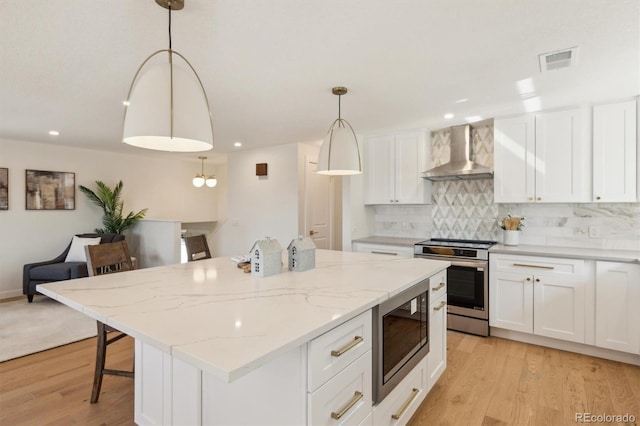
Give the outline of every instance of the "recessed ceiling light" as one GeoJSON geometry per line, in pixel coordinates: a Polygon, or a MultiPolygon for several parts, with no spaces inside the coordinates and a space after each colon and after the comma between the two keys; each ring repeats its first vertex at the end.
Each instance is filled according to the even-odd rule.
{"type": "Polygon", "coordinates": [[[456,101],[454,102],[456,103],[463,103],[468,101],[468,99],[466,98],[462,98],[464,99],[460,99],[456,101]]]}
{"type": "Polygon", "coordinates": [[[242,143],[240,142],[235,142],[234,145],[236,147],[241,147],[242,145],[242,143]]]}
{"type": "Polygon", "coordinates": [[[125,106],[129,106],[130,104],[130,102],[126,100],[121,103],[125,106]]]}
{"type": "Polygon", "coordinates": [[[59,135],[59,131],[55,130],[50,130],[48,133],[53,136],[57,136],[59,135]]]}
{"type": "Polygon", "coordinates": [[[452,119],[454,116],[454,114],[450,113],[448,113],[444,115],[444,118],[447,119],[452,119]]]}

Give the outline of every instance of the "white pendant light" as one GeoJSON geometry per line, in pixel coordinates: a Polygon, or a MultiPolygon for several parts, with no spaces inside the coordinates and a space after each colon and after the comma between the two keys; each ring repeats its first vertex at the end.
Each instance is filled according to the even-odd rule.
{"type": "Polygon", "coordinates": [[[169,10],[169,48],[156,51],[147,58],[138,69],[131,84],[125,104],[123,131],[123,142],[137,147],[162,151],[189,152],[205,151],[213,148],[213,124],[207,96],[201,81],[195,70],[185,57],[171,48],[171,10],[181,10],[184,6],[184,0],[154,0],[157,4],[169,10]]]}
{"type": "Polygon", "coordinates": [[[194,186],[199,188],[204,186],[205,184],[209,187],[215,187],[217,184],[217,179],[215,175],[210,175],[208,176],[204,174],[204,161],[208,157],[202,156],[197,157],[201,160],[201,173],[196,175],[193,179],[192,182],[194,186]]]}
{"type": "Polygon", "coordinates": [[[326,136],[320,149],[317,169],[317,173],[327,175],[352,175],[362,173],[362,168],[358,142],[354,131],[350,124],[345,120],[341,118],[341,96],[347,93],[347,87],[333,87],[332,93],[338,96],[339,112],[338,117],[331,126],[326,136]]]}

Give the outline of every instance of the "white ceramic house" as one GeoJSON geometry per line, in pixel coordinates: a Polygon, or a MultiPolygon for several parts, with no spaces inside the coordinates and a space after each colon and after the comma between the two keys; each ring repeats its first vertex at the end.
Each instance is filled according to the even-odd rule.
{"type": "Polygon", "coordinates": [[[251,255],[251,274],[255,276],[265,277],[277,274],[282,271],[282,253],[283,249],[277,240],[266,237],[265,239],[256,241],[250,251],[251,255]]]}
{"type": "Polygon", "coordinates": [[[311,238],[299,236],[291,241],[287,249],[288,251],[288,270],[293,271],[300,272],[309,270],[315,268],[315,253],[316,247],[311,238]]]}

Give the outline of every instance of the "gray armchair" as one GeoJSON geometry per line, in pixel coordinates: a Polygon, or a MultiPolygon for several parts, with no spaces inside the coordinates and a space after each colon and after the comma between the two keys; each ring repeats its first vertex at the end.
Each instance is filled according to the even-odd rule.
{"type": "MultiPolygon", "coordinates": [[[[38,284],[79,278],[88,276],[88,271],[86,262],[64,262],[72,244],[70,242],[65,250],[55,258],[47,261],[27,264],[23,266],[23,294],[27,296],[29,304],[33,301],[33,297],[36,293],[36,287],[38,284]]],[[[101,237],[100,244],[120,241],[125,239],[124,235],[114,234],[104,234],[87,233],[83,234],[77,234],[78,237],[85,238],[92,238],[101,237]]]]}

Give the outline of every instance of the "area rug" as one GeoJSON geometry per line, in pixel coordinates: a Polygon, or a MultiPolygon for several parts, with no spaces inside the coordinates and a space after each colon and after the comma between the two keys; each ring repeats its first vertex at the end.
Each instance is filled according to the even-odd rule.
{"type": "Polygon", "coordinates": [[[0,362],[67,344],[91,337],[96,336],[96,321],[85,315],[54,300],[43,296],[36,296],[31,304],[26,299],[4,303],[0,303],[0,362]]]}

